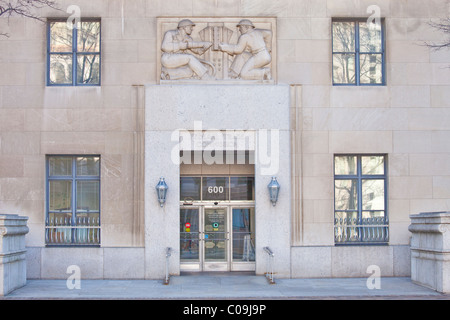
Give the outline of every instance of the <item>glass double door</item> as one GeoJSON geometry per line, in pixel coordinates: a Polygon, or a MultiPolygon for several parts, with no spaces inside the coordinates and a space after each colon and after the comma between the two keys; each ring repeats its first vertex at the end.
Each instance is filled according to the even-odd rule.
{"type": "Polygon", "coordinates": [[[250,206],[182,206],[180,210],[180,255],[181,271],[255,271],[255,232],[254,228],[255,224],[254,207],[250,206]]]}

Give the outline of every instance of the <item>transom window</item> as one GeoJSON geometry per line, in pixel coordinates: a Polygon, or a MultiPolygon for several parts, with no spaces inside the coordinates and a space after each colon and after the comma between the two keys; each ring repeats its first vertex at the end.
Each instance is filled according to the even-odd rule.
{"type": "Polygon", "coordinates": [[[100,156],[84,156],[47,156],[47,179],[46,228],[45,239],[47,245],[100,245],[100,156]]]}
{"type": "Polygon", "coordinates": [[[389,239],[386,190],[386,156],[382,155],[336,155],[334,159],[334,164],[335,184],[334,188],[335,198],[335,243],[340,244],[363,243],[387,243],[389,239]]]}
{"type": "Polygon", "coordinates": [[[236,176],[218,177],[193,177],[185,176],[180,178],[180,201],[250,201],[254,201],[254,177],[240,177],[236,176]]]}
{"type": "Polygon", "coordinates": [[[333,71],[332,73],[334,85],[385,85],[385,55],[384,32],[384,22],[376,20],[372,22],[367,20],[349,20],[335,19],[332,23],[332,29],[333,71]]]}
{"type": "Polygon", "coordinates": [[[101,65],[100,61],[101,53],[101,25],[99,20],[84,20],[71,24],[65,21],[48,21],[48,32],[47,85],[73,86],[94,85],[100,85],[100,69],[101,65]]]}

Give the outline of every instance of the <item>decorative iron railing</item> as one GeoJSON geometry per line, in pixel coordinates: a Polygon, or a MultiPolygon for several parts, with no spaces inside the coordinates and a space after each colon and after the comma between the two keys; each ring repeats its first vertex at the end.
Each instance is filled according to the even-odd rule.
{"type": "Polygon", "coordinates": [[[339,244],[358,243],[364,244],[369,243],[387,243],[389,240],[389,227],[387,218],[381,217],[372,217],[370,218],[364,218],[360,219],[352,218],[335,218],[335,243],[339,244]]]}
{"type": "Polygon", "coordinates": [[[100,217],[94,217],[84,216],[72,219],[71,217],[57,217],[47,218],[45,230],[45,239],[47,245],[100,245],[100,217]]]}

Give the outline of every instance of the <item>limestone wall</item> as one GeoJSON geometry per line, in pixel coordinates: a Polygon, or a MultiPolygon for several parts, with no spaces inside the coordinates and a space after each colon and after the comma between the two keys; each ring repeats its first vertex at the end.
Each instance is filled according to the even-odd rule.
{"type": "Polygon", "coordinates": [[[144,247],[144,85],[158,84],[158,48],[157,17],[164,17],[267,17],[276,18],[277,30],[276,84],[301,85],[301,94],[297,104],[296,137],[297,153],[294,157],[299,179],[294,196],[299,201],[292,218],[292,246],[333,246],[333,155],[337,153],[384,153],[388,155],[388,203],[390,226],[390,244],[401,247],[410,244],[409,215],[425,211],[447,211],[450,205],[450,129],[450,56],[447,51],[432,51],[422,45],[424,41],[441,41],[444,35],[427,26],[428,21],[448,15],[448,0],[421,1],[417,0],[279,0],[133,0],[60,0],[61,11],[43,9],[39,15],[49,18],[68,17],[66,10],[70,5],[79,5],[82,17],[102,18],[102,64],[101,87],[46,87],[46,57],[47,43],[46,24],[32,20],[13,17],[8,19],[0,18],[0,31],[8,33],[10,37],[0,37],[0,156],[0,212],[16,212],[29,217],[28,225],[27,246],[34,248],[41,264],[33,264],[29,269],[35,277],[46,276],[41,259],[45,258],[45,156],[52,154],[101,154],[101,188],[102,248],[125,247],[140,248],[144,247]],[[369,5],[378,7],[386,25],[386,69],[387,85],[379,87],[332,87],[331,19],[337,17],[370,17],[369,5]]]}

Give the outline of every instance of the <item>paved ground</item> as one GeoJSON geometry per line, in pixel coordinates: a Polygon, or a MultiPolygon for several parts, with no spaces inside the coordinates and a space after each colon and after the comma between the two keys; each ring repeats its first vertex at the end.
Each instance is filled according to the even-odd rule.
{"type": "Polygon", "coordinates": [[[169,285],[164,285],[162,280],[81,280],[81,289],[68,289],[67,285],[65,280],[28,280],[27,285],[0,299],[7,300],[71,300],[76,299],[113,300],[192,300],[226,300],[233,299],[238,300],[257,299],[261,300],[324,299],[334,300],[339,299],[397,299],[450,300],[450,295],[444,295],[430,289],[412,283],[410,278],[380,278],[380,289],[368,289],[367,284],[367,278],[300,279],[275,279],[276,284],[270,284],[264,276],[246,275],[220,275],[203,274],[199,275],[171,276],[169,285]]]}

